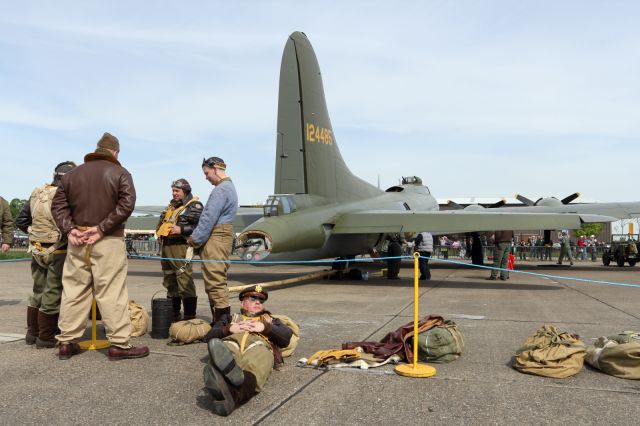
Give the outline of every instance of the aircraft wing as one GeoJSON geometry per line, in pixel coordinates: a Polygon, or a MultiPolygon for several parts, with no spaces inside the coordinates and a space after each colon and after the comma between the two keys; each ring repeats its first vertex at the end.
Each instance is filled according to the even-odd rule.
{"type": "Polygon", "coordinates": [[[613,217],[588,214],[525,213],[470,211],[435,211],[423,212],[401,211],[380,211],[372,211],[347,213],[337,216],[332,234],[343,234],[419,232],[425,231],[436,232],[457,233],[479,231],[510,230],[550,229],[576,229],[586,222],[610,222],[618,220],[613,217]]]}
{"type": "MultiPolygon", "coordinates": [[[[262,217],[263,217],[263,209],[259,207],[248,207],[240,206],[233,223],[234,232],[238,233],[251,224],[262,217]]],[[[143,218],[137,221],[138,224],[136,229],[155,230],[159,216],[166,207],[164,206],[153,206],[137,206],[134,211],[135,214],[139,216],[154,216],[156,219],[149,220],[143,217],[143,218]]],[[[130,222],[137,222],[134,216],[134,220],[130,220],[130,222]]]]}

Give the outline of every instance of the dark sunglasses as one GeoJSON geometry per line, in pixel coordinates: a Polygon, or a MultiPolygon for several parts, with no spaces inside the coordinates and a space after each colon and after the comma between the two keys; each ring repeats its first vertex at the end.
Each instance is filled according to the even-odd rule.
{"type": "Polygon", "coordinates": [[[261,298],[256,296],[248,296],[244,298],[246,299],[244,300],[248,299],[253,302],[261,302],[259,303],[264,304],[265,300],[261,298]]]}

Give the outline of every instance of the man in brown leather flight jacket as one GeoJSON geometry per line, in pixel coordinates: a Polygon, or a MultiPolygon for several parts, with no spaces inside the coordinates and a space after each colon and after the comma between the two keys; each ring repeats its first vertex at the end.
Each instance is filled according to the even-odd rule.
{"type": "Polygon", "coordinates": [[[84,334],[88,312],[94,295],[100,310],[110,344],[109,359],[134,358],[148,356],[148,347],[135,347],[130,345],[131,323],[128,308],[129,297],[125,282],[127,271],[127,262],[124,238],[124,223],[134,210],[136,195],[131,175],[117,160],[120,148],[118,139],[106,132],[99,141],[95,152],[85,155],[84,163],[63,176],[52,203],[52,213],[58,227],[63,235],[67,235],[69,245],[63,272],[63,291],[58,325],[61,333],[55,337],[60,342],[59,359],[68,359],[79,352],[79,346],[75,341],[84,334]]]}

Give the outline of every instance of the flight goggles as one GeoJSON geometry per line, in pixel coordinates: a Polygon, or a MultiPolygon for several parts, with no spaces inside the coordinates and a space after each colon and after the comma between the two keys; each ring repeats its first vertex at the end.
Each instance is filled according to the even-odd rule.
{"type": "Polygon", "coordinates": [[[204,167],[205,165],[210,168],[216,167],[217,168],[224,170],[226,169],[226,165],[222,159],[218,157],[210,157],[206,159],[204,157],[203,159],[202,166],[204,167]]]}

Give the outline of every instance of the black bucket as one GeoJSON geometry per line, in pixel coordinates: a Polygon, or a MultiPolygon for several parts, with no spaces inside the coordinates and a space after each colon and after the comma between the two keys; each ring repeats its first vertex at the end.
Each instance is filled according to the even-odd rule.
{"type": "Polygon", "coordinates": [[[155,339],[165,339],[169,337],[169,330],[171,323],[173,311],[173,306],[172,299],[164,298],[152,298],[152,324],[151,337],[155,339]]]}

